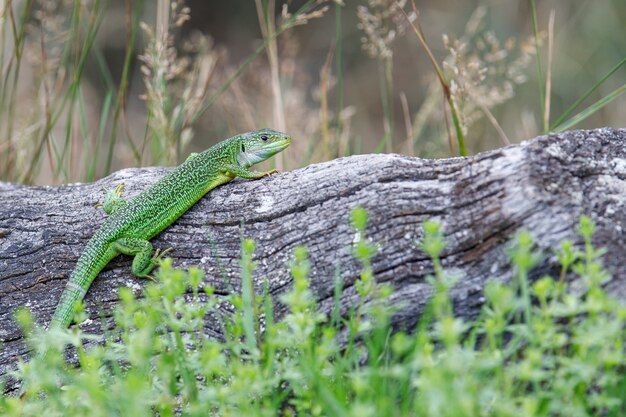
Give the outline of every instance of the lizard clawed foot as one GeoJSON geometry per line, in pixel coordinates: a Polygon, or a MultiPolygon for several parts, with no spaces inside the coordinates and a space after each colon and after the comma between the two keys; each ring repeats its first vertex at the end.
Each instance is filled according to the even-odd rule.
{"type": "MultiPolygon", "coordinates": [[[[151,270],[156,266],[157,266],[160,260],[168,253],[173,250],[173,247],[170,247],[162,251],[160,248],[157,248],[154,254],[150,260],[150,270],[151,270]]],[[[139,276],[142,278],[146,278],[155,283],[159,283],[158,282],[154,276],[147,274],[139,276]]]]}
{"type": "Polygon", "coordinates": [[[160,260],[168,253],[173,250],[173,247],[170,247],[162,251],[158,248],[156,250],[152,258],[152,262],[155,263],[156,263],[160,260]]]}
{"type": "MultiPolygon", "coordinates": [[[[162,260],[164,256],[168,253],[173,250],[173,247],[170,247],[162,251],[160,248],[157,248],[154,254],[150,260],[150,270],[157,266],[160,260],[162,260]]],[[[143,278],[146,278],[154,282],[154,283],[158,283],[154,276],[148,274],[140,276],[143,278]]]]}
{"type": "Polygon", "coordinates": [[[117,197],[120,197],[121,195],[121,193],[125,186],[125,183],[121,182],[115,189],[114,192],[117,197]]]}
{"type": "Polygon", "coordinates": [[[121,197],[121,193],[125,186],[125,183],[121,183],[113,190],[109,190],[102,188],[102,191],[105,193],[104,202],[95,204],[95,208],[102,207],[107,214],[111,214],[118,210],[118,209],[126,204],[126,200],[121,197]]]}
{"type": "Polygon", "coordinates": [[[158,247],[153,258],[154,260],[159,259],[163,257],[166,254],[172,251],[174,247],[170,247],[162,251],[158,247]]]}

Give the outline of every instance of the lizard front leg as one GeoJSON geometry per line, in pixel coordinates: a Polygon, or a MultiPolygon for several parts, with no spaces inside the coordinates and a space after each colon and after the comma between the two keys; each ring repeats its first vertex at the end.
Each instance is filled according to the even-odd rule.
{"type": "Polygon", "coordinates": [[[94,207],[102,207],[106,214],[110,215],[116,212],[120,208],[127,204],[127,201],[121,197],[121,193],[124,187],[124,183],[120,183],[114,190],[110,190],[102,189],[105,193],[104,202],[102,203],[97,203],[94,207]]]}
{"type": "Polygon", "coordinates": [[[145,278],[151,278],[148,274],[151,272],[161,258],[173,248],[169,248],[161,252],[159,248],[153,255],[153,245],[147,240],[143,239],[126,237],[116,240],[112,245],[114,249],[124,254],[134,256],[132,264],[132,272],[136,277],[145,278]]]}
{"type": "Polygon", "coordinates": [[[252,171],[237,165],[233,164],[229,164],[224,167],[223,173],[230,173],[235,175],[235,176],[247,179],[258,179],[279,172],[275,169],[266,172],[252,171]]]}

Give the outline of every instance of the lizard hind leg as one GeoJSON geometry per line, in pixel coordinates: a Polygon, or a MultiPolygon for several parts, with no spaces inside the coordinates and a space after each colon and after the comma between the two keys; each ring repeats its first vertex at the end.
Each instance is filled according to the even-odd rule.
{"type": "Polygon", "coordinates": [[[152,245],[148,240],[136,238],[127,237],[125,238],[121,238],[113,242],[113,248],[121,253],[132,256],[134,256],[132,264],[132,273],[137,277],[154,279],[148,275],[157,264],[160,259],[173,248],[169,248],[163,251],[158,250],[153,254],[153,249],[152,245]]]}
{"type": "Polygon", "coordinates": [[[97,203],[94,207],[102,207],[106,214],[110,215],[116,212],[120,208],[127,204],[127,201],[121,197],[121,193],[124,187],[124,183],[120,183],[114,190],[110,190],[102,189],[105,193],[104,202],[102,203],[97,203]]]}

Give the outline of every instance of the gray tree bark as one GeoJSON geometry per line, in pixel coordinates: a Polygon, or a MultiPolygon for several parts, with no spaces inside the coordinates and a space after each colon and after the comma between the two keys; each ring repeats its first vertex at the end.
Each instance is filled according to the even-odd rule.
{"type": "MultiPolygon", "coordinates": [[[[200,265],[206,272],[205,283],[214,287],[217,295],[240,290],[240,234],[256,241],[254,281],[258,289],[266,277],[275,300],[291,286],[288,263],[297,244],[308,247],[312,266],[310,280],[321,311],[328,313],[332,308],[335,276],[344,282],[340,305],[344,314],[358,298],[354,284],[362,269],[350,252],[355,233],[349,223],[349,212],[359,204],[369,212],[368,237],[381,246],[372,263],[377,281],[391,283],[395,289],[393,299],[402,308],[392,319],[397,329],[414,327],[432,291],[425,278],[432,273],[432,261],[415,245],[423,237],[422,222],[430,218],[441,222],[447,245],[442,257],[443,267],[461,277],[452,292],[456,314],[470,318],[477,315],[483,302],[483,287],[488,280],[509,281],[514,273],[506,252],[517,230],[531,231],[537,248],[547,254],[530,278],[547,274],[557,276],[561,271],[554,253],[564,238],[582,245],[576,230],[580,215],[588,214],[598,226],[593,243],[608,250],[602,261],[612,276],[606,287],[621,298],[626,295],[624,254],[626,218],[626,129],[601,129],[546,136],[467,158],[427,160],[397,155],[361,155],[343,158],[254,181],[237,180],[211,192],[152,242],[157,248],[175,247],[171,255],[176,266],[200,265]]],[[[101,188],[113,188],[122,181],[126,184],[124,195],[129,199],[168,172],[163,168],[124,169],[92,184],[75,184],[56,187],[30,187],[0,183],[0,377],[27,353],[19,330],[11,317],[18,306],[28,306],[42,325],[48,323],[68,277],[86,243],[106,215],[93,207],[102,198],[101,188]]],[[[87,331],[100,332],[100,314],[110,315],[116,304],[118,287],[129,286],[139,293],[143,283],[131,275],[129,257],[121,256],[110,263],[94,282],[85,299],[93,323],[85,325],[87,331]]],[[[206,332],[219,336],[220,328],[207,321],[206,332]]]]}

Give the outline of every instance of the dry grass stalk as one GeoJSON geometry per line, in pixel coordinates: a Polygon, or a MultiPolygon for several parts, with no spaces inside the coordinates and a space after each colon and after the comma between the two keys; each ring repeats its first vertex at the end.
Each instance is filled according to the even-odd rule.
{"type": "Polygon", "coordinates": [[[515,97],[515,87],[527,81],[525,71],[530,64],[535,51],[530,37],[518,47],[515,39],[508,39],[503,45],[496,37],[494,33],[483,29],[483,21],[487,8],[480,6],[472,15],[466,26],[465,34],[461,38],[451,41],[446,34],[443,38],[444,46],[450,54],[443,60],[443,68],[450,87],[450,92],[456,107],[459,111],[459,117],[464,133],[484,115],[490,120],[506,144],[508,140],[489,110],[515,97]]]}
{"type": "Polygon", "coordinates": [[[393,69],[393,52],[392,45],[398,35],[403,34],[414,18],[413,13],[410,17],[404,10],[407,0],[368,0],[367,5],[361,5],[357,7],[357,15],[359,22],[357,26],[365,35],[360,39],[362,47],[370,57],[378,60],[379,64],[381,95],[384,116],[383,121],[384,136],[379,149],[383,147],[388,152],[392,152],[393,140],[393,128],[394,114],[393,110],[394,96],[393,69]]]}
{"type": "MultiPolygon", "coordinates": [[[[22,22],[23,37],[13,31],[14,48],[7,64],[3,69],[3,80],[13,80],[14,84],[3,86],[14,94],[8,101],[1,104],[4,108],[0,115],[0,122],[6,129],[8,159],[3,177],[10,179],[8,172],[20,173],[20,176],[11,178],[23,182],[31,182],[39,175],[46,175],[48,182],[58,182],[62,164],[67,164],[69,168],[65,172],[66,179],[74,171],[71,167],[76,161],[69,154],[59,153],[63,145],[65,126],[54,122],[62,119],[72,109],[65,109],[63,98],[67,93],[68,82],[72,76],[63,59],[64,48],[69,44],[77,46],[79,39],[70,39],[69,28],[69,18],[72,2],[43,0],[29,3],[32,8],[32,20],[22,22]],[[45,149],[46,156],[42,160],[48,163],[34,163],[39,160],[45,149]],[[9,73],[19,68],[19,73],[9,79],[9,73]]],[[[89,4],[84,4],[85,16],[90,14],[89,4]]],[[[12,7],[11,2],[7,2],[5,12],[12,7]]],[[[12,25],[18,24],[14,20],[12,25]]]]}
{"type": "MultiPolygon", "coordinates": [[[[265,40],[269,42],[266,50],[269,62],[270,68],[271,86],[273,102],[274,128],[282,131],[286,131],[285,115],[280,82],[279,63],[277,41],[275,34],[276,29],[275,14],[275,0],[269,0],[267,3],[267,9],[264,9],[261,0],[255,0],[256,9],[262,34],[265,40]]],[[[276,159],[277,164],[276,169],[283,170],[282,155],[276,159]]]]}
{"type": "Polygon", "coordinates": [[[146,91],[142,98],[146,100],[149,116],[149,127],[153,137],[153,157],[157,163],[175,163],[181,160],[182,151],[189,143],[193,136],[193,122],[202,109],[218,59],[217,53],[213,48],[211,39],[197,33],[185,42],[184,48],[187,55],[180,57],[174,45],[174,37],[171,32],[189,20],[190,9],[184,5],[182,0],[178,0],[169,4],[169,10],[160,5],[159,10],[156,35],[150,26],[142,22],[141,26],[147,38],[146,52],[138,58],[144,63],[141,67],[146,91]]]}
{"type": "Polygon", "coordinates": [[[406,149],[408,154],[413,154],[413,150],[412,143],[414,135],[414,131],[410,115],[410,112],[407,98],[405,93],[401,91],[400,97],[403,113],[403,117],[405,125],[406,136],[406,140],[404,148],[406,149]]]}
{"type": "Polygon", "coordinates": [[[545,100],[544,105],[544,111],[543,124],[544,132],[547,132],[549,127],[550,113],[551,88],[552,70],[553,48],[554,29],[555,17],[555,10],[551,9],[548,25],[548,56],[546,74],[545,100]]]}
{"type": "Polygon", "coordinates": [[[320,72],[320,105],[321,131],[324,148],[324,158],[329,161],[332,157],[331,141],[329,130],[329,120],[328,91],[330,87],[332,71],[332,63],[334,51],[334,47],[331,47],[327,55],[326,60],[320,72]]]}

